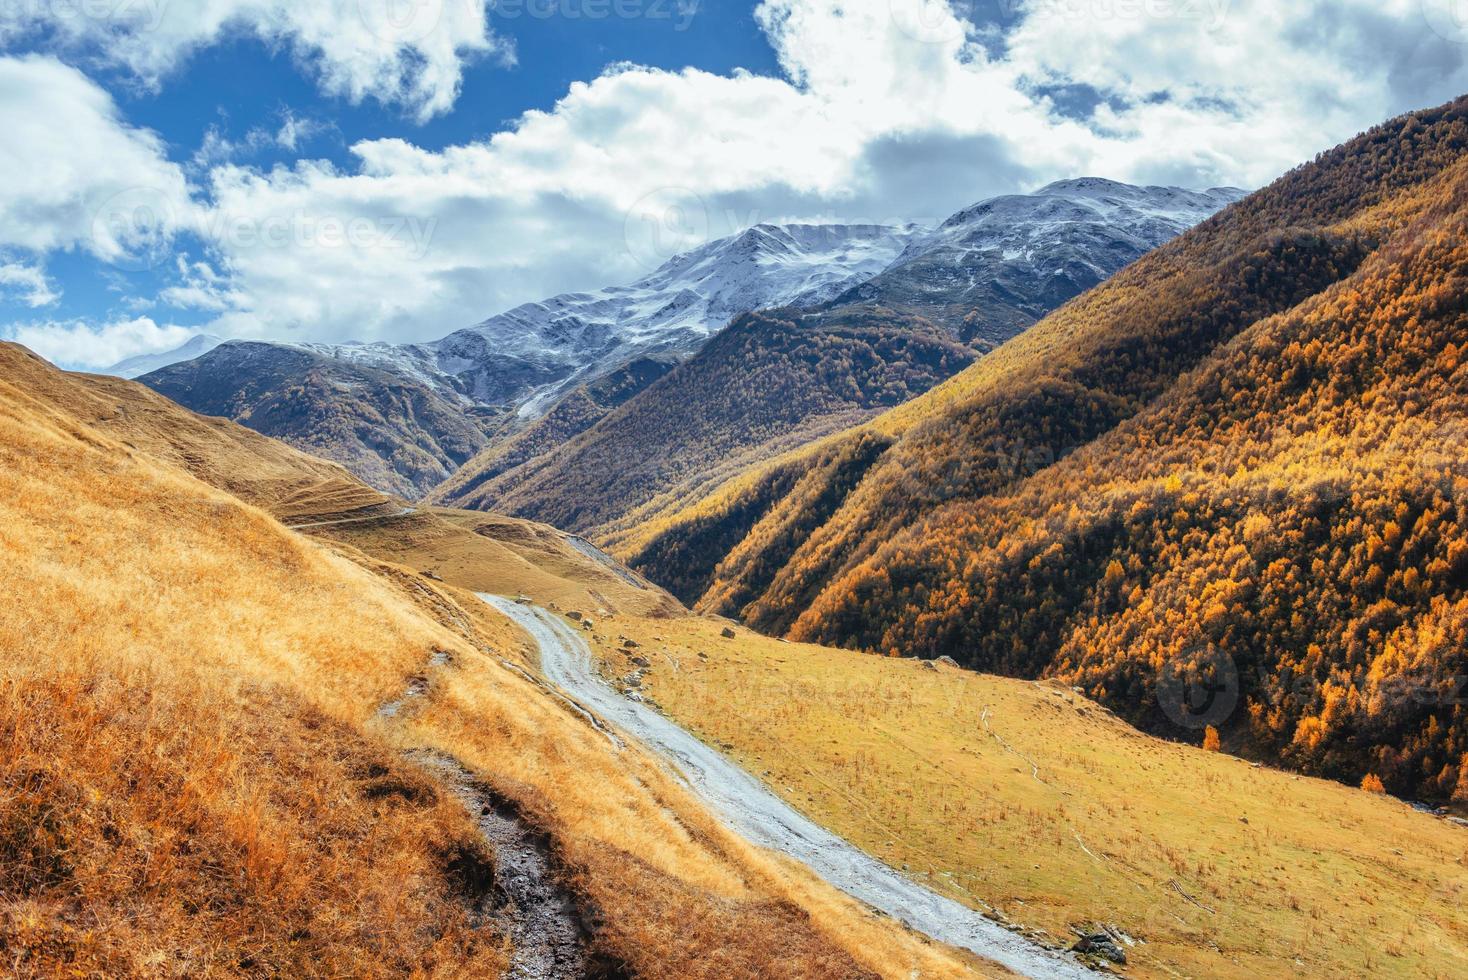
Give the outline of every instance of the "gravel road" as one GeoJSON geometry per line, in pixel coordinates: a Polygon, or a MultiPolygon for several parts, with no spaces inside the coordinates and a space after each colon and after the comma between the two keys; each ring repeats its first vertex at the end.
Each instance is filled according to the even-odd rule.
{"type": "Polygon", "coordinates": [[[523,628],[539,645],[544,676],[575,700],[670,760],[696,794],[735,831],[754,844],[794,857],[833,886],[938,941],[969,950],[1037,980],[1056,978],[1091,978],[1096,975],[1065,955],[1049,951],[999,926],[970,909],[911,880],[798,813],[753,776],[656,711],[620,696],[599,677],[584,639],[561,620],[543,609],[484,594],[481,598],[523,628]]]}

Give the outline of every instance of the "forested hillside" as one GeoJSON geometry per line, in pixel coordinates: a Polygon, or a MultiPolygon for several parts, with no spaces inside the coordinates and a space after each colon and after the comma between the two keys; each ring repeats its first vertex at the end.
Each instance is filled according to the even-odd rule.
{"type": "Polygon", "coordinates": [[[877,310],[834,323],[792,311],[754,313],[738,318],[695,356],[579,437],[512,470],[501,469],[499,459],[480,457],[432,497],[462,507],[492,509],[579,530],[611,522],[661,498],[696,499],[739,469],[870,418],[873,412],[905,402],[970,364],[976,355],[935,324],[877,310]]]}
{"type": "Polygon", "coordinates": [[[1468,428],[1468,280],[1468,100],[1396,120],[1306,165],[1085,295],[949,383],[871,424],[743,477],[686,511],[658,514],[616,540],[645,573],[769,631],[891,653],[952,656],[979,669],[1071,680],[1147,727],[1201,734],[1205,723],[1221,728],[1225,744],[1352,780],[1379,776],[1391,791],[1441,797],[1463,792],[1468,710],[1458,677],[1468,674],[1468,466],[1461,437],[1468,428]],[[1219,695],[1205,707],[1196,695],[1205,688],[1219,695]]]}

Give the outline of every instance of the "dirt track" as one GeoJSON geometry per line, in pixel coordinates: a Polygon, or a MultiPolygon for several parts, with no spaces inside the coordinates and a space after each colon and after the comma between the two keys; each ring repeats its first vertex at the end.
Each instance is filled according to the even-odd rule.
{"type": "Polygon", "coordinates": [[[1041,947],[997,925],[971,909],[919,885],[798,813],[751,775],[654,710],[618,695],[597,674],[590,651],[577,633],[548,611],[495,596],[480,596],[524,629],[539,645],[544,676],[578,702],[671,761],[695,793],[734,830],[753,843],[795,857],[828,883],[936,940],[971,951],[1032,978],[1082,978],[1096,975],[1066,956],[1041,947]]]}

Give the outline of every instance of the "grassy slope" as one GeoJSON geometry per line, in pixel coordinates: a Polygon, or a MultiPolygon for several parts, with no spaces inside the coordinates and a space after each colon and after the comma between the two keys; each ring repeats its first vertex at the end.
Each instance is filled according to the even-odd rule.
{"type": "Polygon", "coordinates": [[[741,631],[736,639],[723,639],[719,621],[696,617],[659,621],[619,616],[598,624],[599,652],[613,677],[629,670],[617,637],[639,637],[653,665],[643,689],[676,719],[728,752],[806,813],[879,857],[975,908],[994,907],[1014,921],[1070,937],[1070,927],[1109,922],[1144,942],[1129,951],[1132,976],[1291,976],[1456,977],[1468,969],[1468,831],[1387,798],[1145,736],[1060,684],[1017,681],[769,639],[741,631]]]}
{"type": "Polygon", "coordinates": [[[348,544],[378,557],[437,575],[471,591],[505,595],[530,595],[543,604],[595,614],[602,609],[640,614],[676,615],[685,612],[667,593],[657,587],[638,588],[566,544],[564,534],[545,525],[481,512],[433,508],[409,518],[312,529],[315,534],[348,544]]]}
{"type": "Polygon", "coordinates": [[[308,519],[389,507],[390,499],[366,486],[336,464],[313,457],[227,421],[180,411],[176,404],[136,383],[105,376],[63,375],[19,346],[0,342],[0,360],[7,378],[73,417],[119,440],[124,446],[176,466],[284,520],[308,519]]]}
{"type": "Polygon", "coordinates": [[[401,760],[400,748],[430,747],[456,755],[548,830],[580,898],[598,911],[600,951],[647,977],[862,974],[862,968],[959,976],[966,968],[727,835],[652,762],[634,750],[615,754],[602,736],[503,662],[519,641],[469,596],[352,552],[324,548],[170,464],[133,450],[66,410],[92,382],[42,370],[12,347],[0,349],[0,625],[0,938],[8,970],[21,975],[89,974],[493,975],[504,961],[505,942],[470,917],[453,858],[484,851],[460,806],[401,760]],[[389,722],[376,712],[420,672],[429,685],[421,707],[389,722]],[[449,655],[447,665],[428,668],[435,651],[449,655]]]}

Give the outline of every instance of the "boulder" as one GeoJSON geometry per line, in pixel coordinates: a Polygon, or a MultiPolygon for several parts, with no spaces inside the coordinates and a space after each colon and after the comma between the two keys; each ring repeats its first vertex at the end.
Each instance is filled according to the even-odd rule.
{"type": "Polygon", "coordinates": [[[721,636],[724,638],[735,638],[737,635],[734,629],[731,627],[726,626],[721,631],[721,636]]]}
{"type": "Polygon", "coordinates": [[[960,666],[951,656],[944,655],[937,658],[937,663],[958,669],[960,666]]]}
{"type": "Polygon", "coordinates": [[[582,613],[578,611],[568,611],[566,614],[567,618],[573,621],[578,622],[582,621],[584,617],[582,613]]]}
{"type": "Polygon", "coordinates": [[[638,642],[630,638],[623,638],[622,645],[624,649],[636,649],[641,646],[638,642]]]}
{"type": "Polygon", "coordinates": [[[1084,955],[1097,957],[1119,965],[1125,965],[1127,961],[1126,954],[1120,943],[1108,934],[1104,933],[1096,933],[1084,936],[1072,947],[1072,951],[1084,955]]]}

